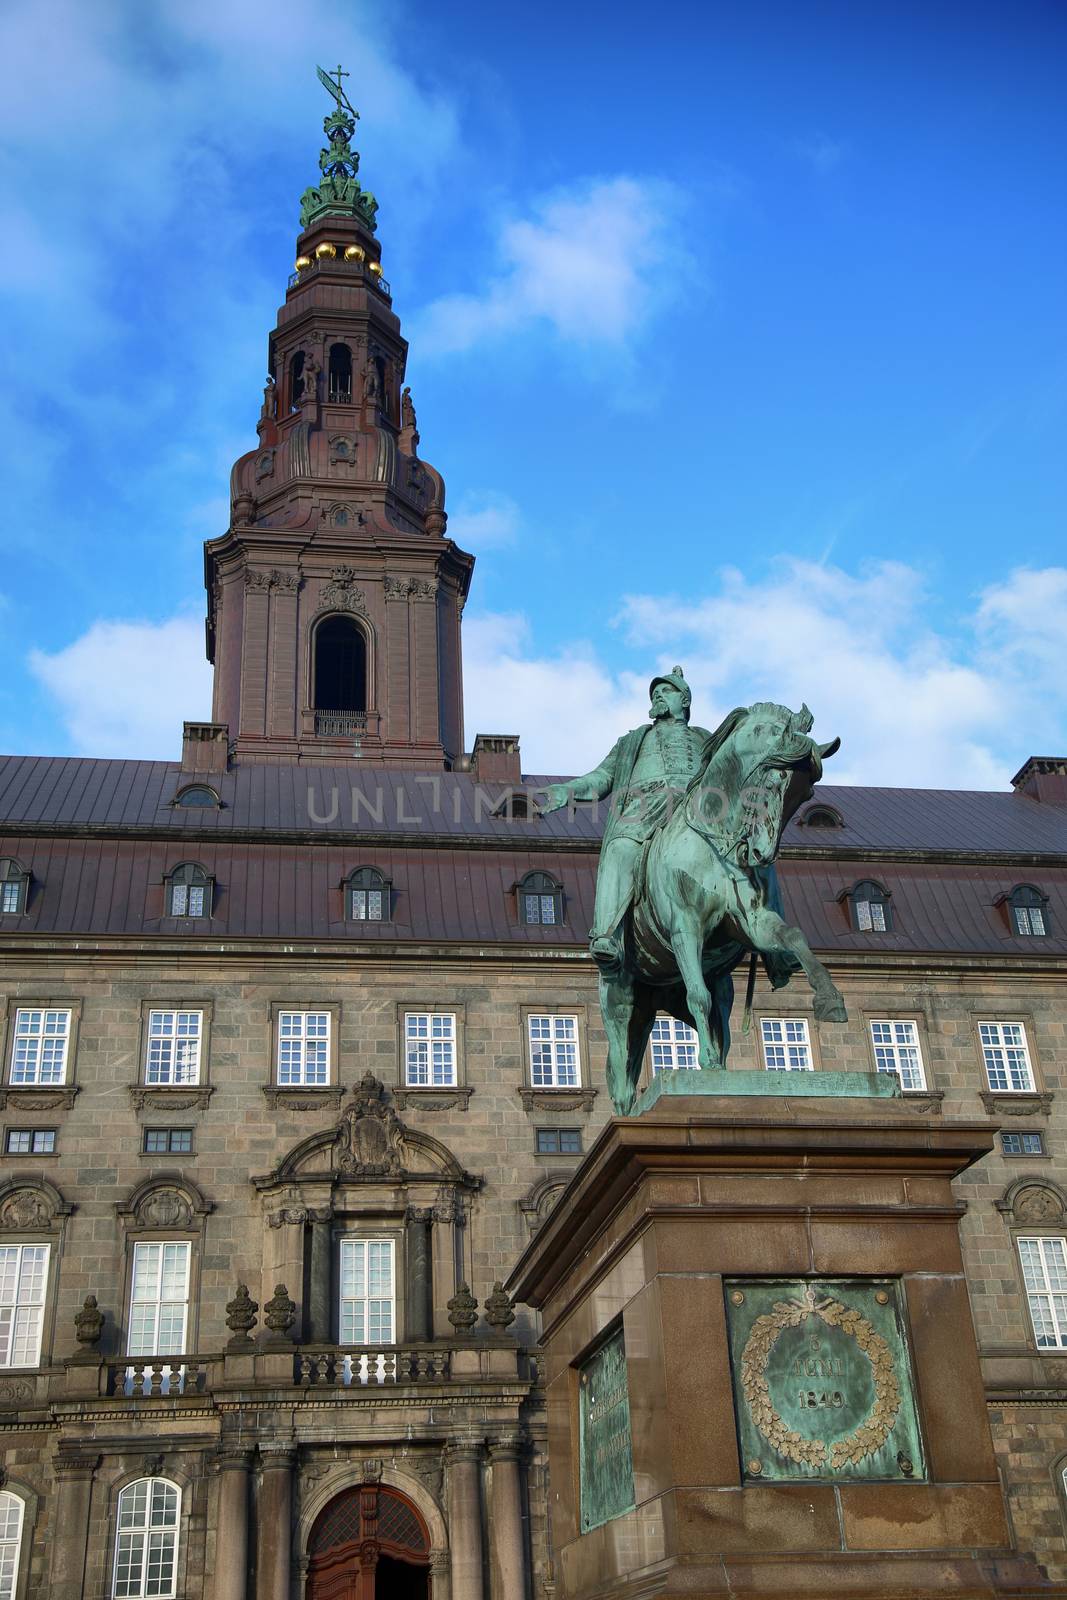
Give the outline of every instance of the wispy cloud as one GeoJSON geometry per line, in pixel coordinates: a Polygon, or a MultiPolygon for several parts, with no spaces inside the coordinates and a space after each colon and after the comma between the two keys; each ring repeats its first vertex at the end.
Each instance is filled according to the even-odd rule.
{"type": "Polygon", "coordinates": [[[486,490],[482,491],[467,491],[459,500],[455,508],[449,512],[448,533],[461,547],[477,553],[484,550],[506,546],[514,542],[521,524],[521,514],[517,504],[510,496],[499,492],[486,490]]]}

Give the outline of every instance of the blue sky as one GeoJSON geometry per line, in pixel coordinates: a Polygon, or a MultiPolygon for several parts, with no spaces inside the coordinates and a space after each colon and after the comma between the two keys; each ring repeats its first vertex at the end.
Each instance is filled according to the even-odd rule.
{"type": "Polygon", "coordinates": [[[823,736],[842,735],[837,780],[1000,787],[1029,753],[1067,753],[1065,178],[1067,14],[1059,3],[680,3],[659,15],[635,4],[361,4],[39,2],[6,10],[0,28],[6,375],[0,399],[5,485],[0,748],[48,753],[176,755],[182,717],[208,714],[200,542],[224,528],[228,467],[254,440],[267,339],[292,261],[299,192],[314,179],[324,101],[313,66],[344,60],[360,122],[361,176],[377,196],[384,265],[407,336],[424,455],[446,474],[452,533],[479,556],[466,625],[468,731],[519,731],[531,770],[579,768],[644,711],[649,670],[682,661],[706,725],[743,699],[808,700],[823,736]]]}

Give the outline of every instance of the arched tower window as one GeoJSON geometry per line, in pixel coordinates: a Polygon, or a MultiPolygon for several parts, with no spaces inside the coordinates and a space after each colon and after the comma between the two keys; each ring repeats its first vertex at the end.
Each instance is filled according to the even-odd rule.
{"type": "Polygon", "coordinates": [[[329,400],[334,403],[349,404],[352,399],[352,357],[350,348],[344,343],[334,343],[330,348],[328,374],[329,378],[328,389],[329,400]]]}
{"type": "Polygon", "coordinates": [[[289,405],[291,410],[297,408],[303,396],[304,386],[304,353],[300,350],[291,359],[289,366],[289,405]]]}
{"type": "Polygon", "coordinates": [[[367,705],[367,660],[366,639],[359,625],[351,617],[336,615],[325,618],[315,632],[313,662],[313,705],[316,710],[365,712],[367,705]]]}

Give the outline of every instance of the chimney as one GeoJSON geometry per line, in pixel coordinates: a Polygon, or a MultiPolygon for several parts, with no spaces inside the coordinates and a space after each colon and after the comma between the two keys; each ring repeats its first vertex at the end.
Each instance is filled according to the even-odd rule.
{"type": "Polygon", "coordinates": [[[1067,806],[1067,757],[1030,757],[1012,780],[1012,786],[1017,792],[1037,801],[1054,805],[1067,806]]]}
{"type": "Polygon", "coordinates": [[[519,737],[514,735],[479,735],[475,739],[474,746],[470,761],[470,770],[479,781],[500,783],[517,786],[521,783],[521,769],[519,737]]]}
{"type": "Polygon", "coordinates": [[[229,734],[227,724],[187,722],[183,724],[183,744],[181,768],[183,772],[210,773],[225,773],[228,768],[229,734]]]}

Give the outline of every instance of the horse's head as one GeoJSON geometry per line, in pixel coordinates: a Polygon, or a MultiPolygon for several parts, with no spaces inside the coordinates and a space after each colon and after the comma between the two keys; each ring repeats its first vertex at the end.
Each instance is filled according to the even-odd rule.
{"type": "Polygon", "coordinates": [[[823,761],[839,749],[839,738],[821,746],[809,737],[814,718],[805,704],[798,713],[773,703],[756,703],[740,714],[732,740],[733,752],[738,762],[743,835],[738,847],[738,861],[753,866],[766,865],[775,859],[784,825],[811,793],[822,772],[823,761]]]}

